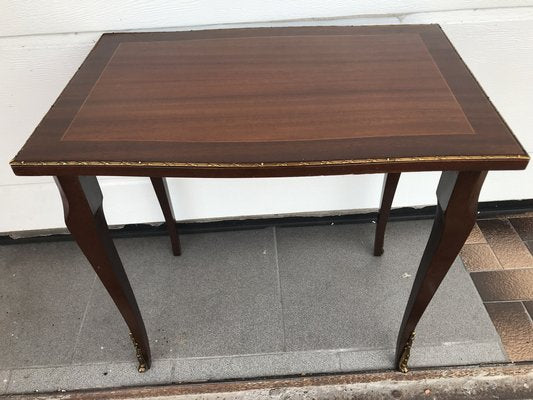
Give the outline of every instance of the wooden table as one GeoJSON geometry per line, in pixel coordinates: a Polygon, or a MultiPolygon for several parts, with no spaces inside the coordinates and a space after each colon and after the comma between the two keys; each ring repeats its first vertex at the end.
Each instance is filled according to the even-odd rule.
{"type": "Polygon", "coordinates": [[[141,372],[151,367],[149,342],[134,294],[109,234],[102,208],[102,195],[95,175],[150,176],[164,214],[176,256],[180,254],[180,245],[164,177],[276,177],[376,173],[386,173],[380,216],[376,232],[375,255],[382,254],[385,226],[401,171],[443,171],[437,190],[438,205],[434,225],[408,301],[398,337],[396,357],[399,369],[405,372],[416,325],[474,225],[479,192],[488,170],[525,169],[529,158],[441,30],[438,25],[405,26],[273,28],[103,35],[10,166],[19,175],[55,175],[63,200],[66,224],[121,312],[131,332],[141,372]]]}

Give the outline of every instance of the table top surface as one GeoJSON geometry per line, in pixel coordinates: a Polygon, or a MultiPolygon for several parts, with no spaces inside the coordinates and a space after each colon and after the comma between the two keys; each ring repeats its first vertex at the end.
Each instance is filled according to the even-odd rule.
{"type": "Polygon", "coordinates": [[[161,33],[104,34],[12,163],[13,170],[20,174],[137,174],[143,169],[157,170],[156,175],[181,176],[297,175],[301,174],[446,169],[524,169],[529,158],[437,24],[412,26],[271,28],[161,33]]]}

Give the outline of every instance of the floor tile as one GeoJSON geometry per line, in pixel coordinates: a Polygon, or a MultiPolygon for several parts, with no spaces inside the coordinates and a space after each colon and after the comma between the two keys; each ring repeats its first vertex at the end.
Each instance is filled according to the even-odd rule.
{"type": "MultiPolygon", "coordinates": [[[[500,354],[496,361],[494,350],[495,342],[449,342],[444,345],[441,344],[436,346],[420,345],[415,338],[415,344],[412,349],[409,364],[411,368],[433,367],[453,365],[468,365],[472,364],[472,360],[476,360],[476,363],[484,363],[505,362],[509,361],[501,349],[500,354]]],[[[339,352],[341,364],[341,371],[346,372],[391,369],[395,369],[394,351],[391,349],[368,349],[370,350],[347,351],[339,352]]]]}
{"type": "Polygon", "coordinates": [[[508,269],[533,267],[533,256],[529,251],[526,246],[509,221],[503,218],[501,219],[478,220],[478,224],[488,243],[504,269],[508,269]]]}
{"type": "MultiPolygon", "coordinates": [[[[302,228],[277,228],[276,232],[284,314],[287,351],[315,350],[335,348],[352,348],[359,334],[361,342],[370,341],[367,346],[372,347],[373,339],[380,340],[384,337],[373,338],[365,335],[360,322],[366,317],[356,318],[359,314],[356,305],[366,298],[371,298],[370,291],[374,282],[370,281],[368,285],[361,285],[362,280],[372,278],[362,272],[372,270],[375,276],[379,275],[379,265],[372,264],[370,252],[373,225],[337,225],[302,228]]],[[[379,304],[378,308],[387,306],[379,304]]]]}
{"type": "Polygon", "coordinates": [[[533,322],[533,301],[525,301],[523,303],[525,307],[528,312],[531,319],[533,322]]]}
{"type": "Polygon", "coordinates": [[[394,369],[395,367],[394,351],[391,349],[360,349],[358,350],[345,350],[338,353],[340,361],[340,368],[342,372],[351,372],[375,370],[379,370],[394,369]]]}
{"type": "Polygon", "coordinates": [[[143,373],[139,373],[137,369],[138,363],[134,362],[120,363],[111,363],[106,366],[107,375],[102,379],[96,385],[88,381],[83,383],[80,389],[84,389],[94,387],[113,387],[133,386],[165,384],[170,384],[172,381],[173,360],[155,360],[152,364],[150,369],[143,373]]]}
{"type": "Polygon", "coordinates": [[[533,217],[522,217],[520,218],[509,218],[509,220],[513,226],[517,233],[518,233],[522,240],[533,240],[533,217]]]}
{"type": "Polygon", "coordinates": [[[45,365],[60,365],[70,363],[81,322],[95,277],[94,272],[74,242],[51,242],[0,246],[0,301],[2,305],[0,316],[0,350],[3,368],[12,368],[45,365]]]}
{"type": "Polygon", "coordinates": [[[419,368],[442,367],[449,365],[451,360],[453,360],[453,365],[473,365],[472,360],[476,360],[474,364],[484,364],[509,362],[509,360],[503,349],[503,345],[499,342],[501,357],[497,360],[495,357],[494,342],[463,342],[459,343],[453,342],[449,342],[444,345],[432,346],[413,346],[409,361],[409,365],[414,368],[419,368]]]}
{"type": "Polygon", "coordinates": [[[525,300],[529,300],[533,299],[533,269],[523,269],[521,270],[491,271],[471,273],[471,277],[479,292],[483,301],[502,301],[525,300]]]}
{"type": "MultiPolygon", "coordinates": [[[[269,229],[182,235],[183,254],[178,257],[171,255],[167,237],[138,238],[117,240],[116,244],[129,276],[145,322],[152,347],[153,359],[166,359],[182,357],[199,357],[248,353],[274,352],[283,350],[283,333],[279,287],[273,240],[273,227],[269,229]]],[[[132,360],[133,349],[128,338],[128,331],[113,303],[98,281],[93,295],[75,357],[75,362],[125,360],[132,360]]]]}
{"type": "Polygon", "coordinates": [[[487,243],[485,238],[479,227],[476,222],[470,234],[465,243],[466,244],[474,244],[487,243]]]}
{"type": "Polygon", "coordinates": [[[132,363],[95,364],[77,365],[58,367],[50,367],[21,369],[13,370],[8,389],[8,393],[58,392],[78,390],[140,385],[151,384],[167,384],[171,382],[172,361],[155,361],[151,369],[141,374],[137,372],[136,364],[132,363]]]}
{"type": "MultiPolygon", "coordinates": [[[[60,390],[166,383],[170,380],[191,381],[358,370],[370,368],[389,369],[394,366],[394,348],[400,321],[431,226],[431,221],[392,222],[388,228],[384,256],[371,256],[375,224],[366,224],[295,228],[276,228],[278,246],[274,246],[274,228],[246,231],[182,235],[183,257],[172,257],[167,237],[120,239],[116,242],[139,302],[151,342],[154,366],[147,374],[138,374],[127,328],[117,310],[74,243],[44,243],[37,257],[26,247],[17,255],[11,254],[8,265],[16,264],[16,257],[33,260],[24,278],[32,285],[33,272],[58,262],[60,274],[49,274],[50,280],[30,292],[17,280],[4,280],[0,297],[12,290],[37,298],[27,302],[38,305],[43,298],[46,309],[41,313],[28,313],[27,326],[35,325],[45,333],[46,342],[38,342],[39,348],[54,351],[53,340],[71,343],[69,329],[52,337],[38,318],[54,320],[56,314],[77,323],[78,331],[83,312],[87,308],[73,366],[65,366],[56,358],[44,369],[47,358],[42,358],[38,368],[17,368],[7,391],[60,390]],[[79,314],[70,312],[81,295],[89,298],[84,280],[95,283],[89,307],[82,306],[79,314]],[[285,308],[286,324],[290,335],[283,335],[282,302],[285,308]],[[62,292],[61,302],[48,301],[62,292]],[[279,253],[279,282],[276,249],[279,253]]],[[[465,268],[457,259],[419,325],[412,355],[412,366],[451,365],[506,361],[498,335],[465,268]]]]}
{"type": "Polygon", "coordinates": [[[90,365],[34,368],[18,369],[12,371],[11,379],[7,391],[11,393],[59,392],[81,388],[87,383],[95,387],[104,379],[107,372],[106,364],[96,365],[92,364],[90,365]],[[75,385],[68,386],[65,381],[75,382],[80,381],[75,385]]]}
{"type": "Polygon", "coordinates": [[[8,370],[4,370],[0,371],[0,395],[5,393],[7,389],[10,375],[10,371],[8,370]]]}
{"type": "Polygon", "coordinates": [[[183,382],[246,378],[261,376],[265,377],[272,376],[318,373],[326,371],[339,372],[339,358],[335,352],[296,352],[291,353],[261,354],[257,355],[187,359],[178,359],[175,363],[173,382],[183,382]]]}
{"type": "Polygon", "coordinates": [[[486,307],[493,322],[501,337],[505,349],[511,360],[515,362],[522,361],[533,361],[533,325],[523,306],[520,302],[505,302],[503,303],[487,303],[486,307]]]}
{"type": "Polygon", "coordinates": [[[460,253],[461,259],[467,270],[471,272],[480,271],[501,270],[502,268],[492,250],[488,244],[465,244],[460,253]]]}
{"type": "MultiPolygon", "coordinates": [[[[389,349],[392,358],[401,320],[417,268],[431,228],[431,221],[393,222],[388,227],[384,256],[372,257],[373,225],[342,225],[276,229],[280,272],[285,321],[286,343],[288,352],[318,349],[350,349],[354,350],[389,349]]],[[[417,330],[417,346],[431,346],[451,342],[465,343],[474,341],[499,343],[498,337],[461,262],[457,260],[422,319],[417,330]]]]}

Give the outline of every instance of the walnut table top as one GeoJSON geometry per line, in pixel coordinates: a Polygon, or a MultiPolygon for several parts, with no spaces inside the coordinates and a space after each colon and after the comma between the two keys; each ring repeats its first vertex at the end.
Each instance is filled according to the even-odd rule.
{"type": "Polygon", "coordinates": [[[527,155],[480,87],[438,25],[413,26],[271,28],[159,33],[104,34],[13,162],[11,167],[20,175],[81,175],[220,176],[279,176],[424,170],[479,170],[524,168],[528,160],[527,155]]]}

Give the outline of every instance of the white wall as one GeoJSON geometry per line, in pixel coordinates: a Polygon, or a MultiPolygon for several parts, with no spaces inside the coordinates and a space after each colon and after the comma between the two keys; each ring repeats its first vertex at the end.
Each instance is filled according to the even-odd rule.
{"type": "MultiPolygon", "coordinates": [[[[83,60],[102,32],[124,30],[175,30],[220,27],[295,25],[342,25],[424,23],[440,23],[497,108],[529,152],[533,154],[533,0],[412,1],[362,0],[357,1],[285,0],[236,2],[227,0],[149,1],[119,0],[114,1],[86,0],[73,3],[63,0],[40,2],[0,0],[0,226],[0,233],[64,227],[59,194],[49,177],[15,177],[7,164],[25,141],[83,60]]],[[[344,211],[378,207],[382,176],[377,175],[275,179],[174,179],[170,181],[177,218],[185,220],[325,211],[344,211]]],[[[162,216],[147,178],[101,178],[105,199],[104,207],[110,224],[162,221],[162,216]]],[[[533,166],[524,171],[491,172],[481,193],[481,201],[533,198],[533,166]]],[[[394,206],[418,206],[434,204],[438,173],[412,173],[402,176],[394,206]]]]}

